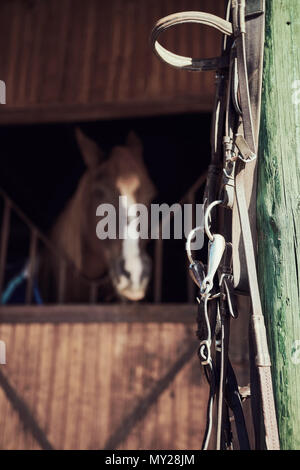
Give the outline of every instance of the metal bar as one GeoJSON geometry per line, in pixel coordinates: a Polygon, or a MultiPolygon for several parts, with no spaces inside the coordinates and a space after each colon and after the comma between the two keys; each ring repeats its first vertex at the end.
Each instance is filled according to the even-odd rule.
{"type": "Polygon", "coordinates": [[[7,197],[4,197],[4,208],[1,233],[0,257],[0,296],[1,296],[3,289],[5,273],[6,260],[7,256],[8,239],[9,235],[10,224],[11,202],[7,197]]]}
{"type": "Polygon", "coordinates": [[[92,282],[90,286],[90,296],[89,294],[90,300],[90,304],[95,304],[97,301],[98,288],[98,284],[96,282],[92,282]]]}
{"type": "MultiPolygon", "coordinates": [[[[80,277],[84,282],[89,284],[90,280],[84,277],[84,275],[79,272],[74,262],[66,256],[66,254],[56,246],[36,227],[24,213],[9,197],[4,190],[0,188],[0,194],[10,207],[19,217],[31,231],[36,231],[38,237],[47,248],[56,256],[58,256],[65,260],[65,261],[80,277]]],[[[1,256],[0,259],[1,262],[1,256]]]]}
{"type": "Polygon", "coordinates": [[[31,229],[31,234],[30,249],[29,254],[28,273],[28,277],[26,291],[26,295],[25,300],[26,304],[30,304],[32,300],[33,288],[35,270],[36,262],[37,236],[37,232],[33,229],[32,231],[31,229]]]}
{"type": "MultiPolygon", "coordinates": [[[[187,299],[189,303],[193,303],[195,299],[195,286],[194,282],[191,277],[188,268],[186,272],[187,274],[187,278],[186,276],[187,282],[187,299]]],[[[195,197],[195,192],[189,192],[187,196],[187,203],[191,204],[192,205],[192,209],[191,220],[187,221],[189,222],[191,227],[193,226],[194,219],[194,215],[195,197]]]]}
{"type": "Polygon", "coordinates": [[[191,187],[187,193],[185,194],[179,202],[179,204],[181,204],[188,200],[188,199],[191,194],[195,194],[206,182],[207,176],[207,172],[203,173],[200,176],[191,187]]]}
{"type": "MultiPolygon", "coordinates": [[[[0,187],[0,194],[3,198],[5,202],[5,209],[9,204],[9,208],[14,210],[23,222],[28,226],[31,231],[35,231],[38,237],[44,244],[51,251],[56,255],[59,254],[60,258],[64,260],[65,264],[72,266],[79,275],[82,280],[90,284],[90,281],[85,278],[77,269],[73,262],[67,258],[65,254],[52,244],[45,236],[30,220],[7,195],[0,187]]],[[[162,261],[163,257],[163,249],[161,237],[161,231],[159,238],[155,244],[155,265],[154,288],[154,298],[156,303],[160,302],[162,297],[162,271],[163,265],[162,261]]],[[[0,296],[3,288],[5,264],[8,238],[9,214],[4,211],[0,253],[0,296]],[[8,224],[4,222],[8,216],[8,224]],[[7,229],[7,233],[5,233],[5,229],[7,229]]],[[[197,180],[190,189],[188,193],[183,197],[179,203],[181,204],[185,201],[189,194],[198,190],[203,184],[206,178],[206,173],[203,173],[197,180]]],[[[63,271],[67,268],[61,268],[59,286],[60,284],[58,297],[62,303],[64,300],[64,288],[65,280],[63,271]]],[[[95,304],[97,297],[97,288],[95,285],[91,285],[90,290],[90,302],[95,304]]],[[[171,212],[171,217],[174,215],[171,212]]],[[[28,299],[30,296],[28,293],[28,299]]]]}
{"type": "Polygon", "coordinates": [[[161,226],[160,224],[159,233],[159,238],[155,241],[154,264],[154,302],[157,303],[161,302],[162,296],[162,289],[163,267],[163,243],[161,230],[161,226]]]}
{"type": "Polygon", "coordinates": [[[66,271],[66,262],[64,259],[60,258],[59,259],[59,270],[58,289],[58,302],[59,304],[63,304],[65,299],[65,291],[66,271]]]}
{"type": "Polygon", "coordinates": [[[77,269],[74,263],[66,256],[64,252],[57,247],[37,228],[24,213],[7,195],[0,187],[0,194],[4,200],[7,200],[11,208],[28,227],[31,230],[35,230],[39,238],[44,244],[48,249],[56,255],[58,254],[66,260],[66,262],[76,270],[77,269]]]}
{"type": "MultiPolygon", "coordinates": [[[[174,214],[175,213],[171,211],[170,218],[162,219],[162,220],[159,226],[159,239],[155,241],[154,264],[154,302],[157,303],[161,302],[162,298],[163,261],[163,251],[162,228],[163,224],[170,221],[174,214]]],[[[195,202],[195,194],[199,189],[206,181],[207,173],[205,172],[198,178],[187,193],[183,197],[179,202],[180,206],[186,201],[192,201],[193,205],[195,202]]],[[[188,287],[188,301],[192,303],[194,299],[195,289],[193,283],[188,273],[189,280],[187,285],[188,287]]]]}

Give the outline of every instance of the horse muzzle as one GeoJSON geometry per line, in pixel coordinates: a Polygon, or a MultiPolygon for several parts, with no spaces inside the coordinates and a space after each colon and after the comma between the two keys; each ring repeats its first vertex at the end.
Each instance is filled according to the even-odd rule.
{"type": "Polygon", "coordinates": [[[126,299],[132,301],[137,301],[141,300],[145,297],[150,279],[151,271],[151,261],[148,255],[144,254],[137,258],[132,258],[129,263],[126,264],[124,260],[120,258],[114,262],[110,272],[113,284],[117,293],[122,299],[126,299]]]}

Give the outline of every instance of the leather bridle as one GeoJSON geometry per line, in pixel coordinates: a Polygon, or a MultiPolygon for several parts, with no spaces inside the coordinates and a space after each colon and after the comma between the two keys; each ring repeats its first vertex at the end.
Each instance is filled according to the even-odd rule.
{"type": "Polygon", "coordinates": [[[160,59],[174,67],[194,71],[216,70],[216,93],[211,134],[212,155],[208,173],[204,199],[205,209],[205,230],[209,239],[207,268],[199,261],[194,260],[189,249],[188,253],[192,276],[199,288],[198,303],[198,317],[199,357],[210,386],[210,392],[207,409],[207,423],[202,449],[207,449],[210,442],[213,419],[213,404],[217,399],[216,436],[217,449],[232,449],[232,437],[229,413],[230,408],[235,418],[240,450],[250,448],[242,406],[242,397],[228,356],[230,321],[238,316],[236,301],[237,294],[249,295],[251,299],[251,309],[249,335],[250,341],[251,397],[256,449],[264,447],[260,433],[261,424],[259,414],[262,409],[266,449],[279,449],[279,441],[271,375],[271,365],[261,304],[256,266],[256,211],[256,170],[262,77],[264,34],[264,22],[265,0],[230,0],[227,6],[226,20],[204,12],[183,12],[170,15],[158,21],[152,30],[151,40],[153,49],[160,59]],[[180,56],[164,48],[158,41],[160,34],[169,28],[182,23],[201,23],[215,28],[224,34],[221,55],[210,59],[198,59],[180,56]]]}

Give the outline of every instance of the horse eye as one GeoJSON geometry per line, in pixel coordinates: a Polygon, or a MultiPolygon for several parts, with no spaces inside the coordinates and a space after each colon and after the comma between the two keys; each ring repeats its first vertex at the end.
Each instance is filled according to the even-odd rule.
{"type": "Polygon", "coordinates": [[[97,200],[103,200],[104,198],[104,191],[100,189],[98,189],[94,191],[94,196],[96,199],[97,200]]]}

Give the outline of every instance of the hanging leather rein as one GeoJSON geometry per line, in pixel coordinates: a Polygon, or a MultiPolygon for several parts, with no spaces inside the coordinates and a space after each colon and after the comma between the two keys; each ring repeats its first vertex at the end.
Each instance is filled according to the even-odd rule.
{"type": "Polygon", "coordinates": [[[279,449],[279,441],[271,375],[271,364],[269,355],[263,314],[261,305],[256,265],[256,229],[255,225],[256,183],[256,169],[261,97],[265,0],[230,0],[227,5],[226,20],[204,12],[183,12],[170,15],[158,21],[154,27],[151,36],[152,47],[158,57],[171,66],[192,71],[215,70],[217,84],[211,134],[212,153],[204,197],[205,211],[205,231],[208,237],[208,259],[207,268],[193,257],[188,245],[198,227],[193,230],[187,240],[187,248],[192,278],[199,288],[198,303],[198,337],[200,341],[198,355],[211,389],[207,409],[207,422],[202,448],[207,449],[210,445],[213,423],[214,402],[217,401],[216,432],[216,449],[233,449],[233,443],[229,410],[234,416],[240,449],[249,449],[250,447],[242,406],[242,396],[228,356],[230,321],[238,316],[236,294],[251,295],[251,309],[249,334],[250,340],[250,359],[251,397],[256,449],[262,448],[261,425],[259,413],[262,409],[265,444],[266,448],[272,450],[279,449]],[[220,31],[223,35],[221,56],[207,59],[198,59],[178,55],[164,48],[158,41],[160,35],[167,29],[183,23],[197,23],[210,26],[220,31]]]}

